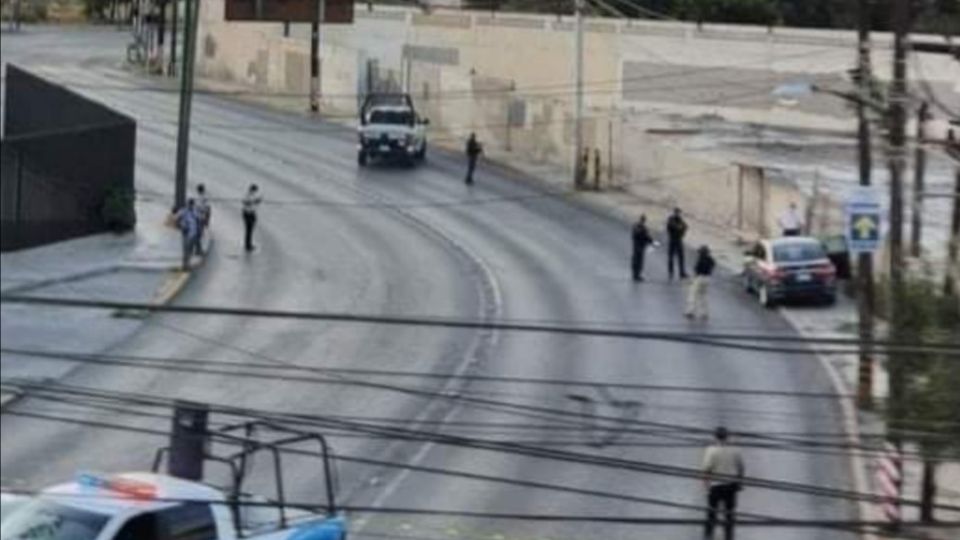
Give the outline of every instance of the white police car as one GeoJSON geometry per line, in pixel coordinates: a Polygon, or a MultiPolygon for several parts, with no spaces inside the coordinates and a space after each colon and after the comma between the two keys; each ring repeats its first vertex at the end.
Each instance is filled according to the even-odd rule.
{"type": "Polygon", "coordinates": [[[221,491],[205,484],[153,473],[126,473],[109,476],[86,474],[79,474],[74,481],[54,486],[31,498],[5,494],[2,500],[3,509],[0,536],[4,540],[232,540],[244,538],[259,540],[343,540],[347,537],[344,517],[292,509],[260,497],[240,494],[235,503],[221,491]]]}

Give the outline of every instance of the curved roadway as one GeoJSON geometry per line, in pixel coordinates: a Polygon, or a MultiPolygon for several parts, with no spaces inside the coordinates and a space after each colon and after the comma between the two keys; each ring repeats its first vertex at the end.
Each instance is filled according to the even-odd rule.
{"type": "MultiPolygon", "coordinates": [[[[711,320],[690,324],[681,316],[684,288],[667,280],[661,251],[651,256],[645,284],[628,280],[628,232],[622,224],[540,190],[496,168],[481,165],[475,187],[463,186],[461,157],[432,149],[424,167],[356,167],[353,132],[346,128],[210,96],[196,96],[189,178],[206,183],[214,199],[212,256],[176,300],[179,304],[554,321],[675,330],[694,329],[791,333],[778,314],[761,309],[728,278],[721,277],[711,291],[711,320]],[[237,201],[251,181],[262,185],[264,201],[253,255],[241,251],[242,228],[237,201]]],[[[517,404],[618,417],[635,433],[618,433],[617,426],[588,424],[575,416],[552,417],[374,389],[84,365],[63,383],[283,411],[383,419],[420,430],[446,421],[445,431],[667,465],[697,467],[704,438],[684,428],[710,429],[720,423],[748,432],[840,433],[841,414],[833,399],[667,392],[399,378],[350,377],[517,404]]],[[[695,345],[554,335],[162,315],[149,318],[135,336],[109,352],[116,354],[367,369],[793,391],[830,391],[828,377],[813,357],[720,349],[695,345]]],[[[700,517],[699,513],[644,504],[344,463],[340,465],[341,493],[350,504],[494,512],[649,517],[700,517]]],[[[698,481],[435,445],[335,435],[331,440],[340,453],[701,505],[703,489],[698,481]]],[[[113,58],[78,62],[81,48],[23,62],[138,119],[137,182],[141,196],[170,197],[175,150],[177,93],[142,91],[151,84],[113,67],[113,58]]],[[[2,426],[2,476],[36,486],[61,479],[79,469],[116,470],[145,468],[160,440],[141,434],[90,429],[4,415],[2,426]]],[[[354,516],[354,537],[421,538],[699,538],[699,528],[550,523],[376,515],[354,516]]],[[[749,475],[834,487],[849,487],[848,459],[833,453],[746,449],[749,475]]],[[[799,519],[853,518],[853,506],[845,501],[748,488],[740,501],[743,511],[799,519]]],[[[100,55],[125,42],[122,34],[33,32],[19,36],[21,51],[51,43],[98,43],[100,55]]],[[[753,528],[739,537],[798,539],[847,537],[835,531],[753,528]]],[[[169,420],[69,408],[70,414],[166,430],[169,420]]],[[[15,410],[52,410],[49,404],[25,398],[15,410]]],[[[316,494],[294,480],[294,489],[302,498],[316,494]]]]}

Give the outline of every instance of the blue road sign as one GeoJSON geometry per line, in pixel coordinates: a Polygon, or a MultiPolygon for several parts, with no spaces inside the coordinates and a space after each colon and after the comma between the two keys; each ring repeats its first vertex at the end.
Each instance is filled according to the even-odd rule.
{"type": "Polygon", "coordinates": [[[854,253],[875,251],[879,248],[881,235],[881,208],[878,196],[875,191],[868,189],[859,189],[852,193],[845,206],[846,235],[849,249],[854,253]]]}

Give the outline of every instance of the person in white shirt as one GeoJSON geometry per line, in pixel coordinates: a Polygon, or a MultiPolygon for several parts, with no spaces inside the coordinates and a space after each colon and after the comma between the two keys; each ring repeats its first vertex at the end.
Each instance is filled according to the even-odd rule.
{"type": "Polygon", "coordinates": [[[788,209],[778,220],[783,236],[797,236],[801,235],[804,225],[804,220],[798,210],[795,202],[791,202],[788,209]]]}
{"type": "Polygon", "coordinates": [[[201,226],[199,231],[199,235],[197,243],[198,255],[202,255],[202,246],[204,237],[210,224],[211,212],[211,207],[204,183],[200,183],[196,187],[197,194],[196,199],[196,212],[201,226]]]}
{"type": "Polygon", "coordinates": [[[249,252],[254,250],[255,247],[252,242],[253,232],[257,219],[257,209],[262,201],[262,197],[256,184],[251,184],[247,192],[242,201],[242,214],[245,227],[245,250],[249,252]]]}
{"type": "Polygon", "coordinates": [[[724,528],[726,540],[734,540],[734,528],[737,493],[742,489],[742,481],[745,471],[742,455],[737,448],[730,446],[727,442],[729,434],[726,428],[721,426],[716,429],[714,443],[707,447],[703,459],[702,468],[704,485],[707,489],[708,509],[704,532],[704,538],[711,539],[716,524],[718,507],[723,503],[725,514],[724,528]]]}

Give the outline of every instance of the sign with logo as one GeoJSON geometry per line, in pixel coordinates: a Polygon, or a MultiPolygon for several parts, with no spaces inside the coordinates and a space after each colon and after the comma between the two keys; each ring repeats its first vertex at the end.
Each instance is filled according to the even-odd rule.
{"type": "Polygon", "coordinates": [[[875,190],[867,188],[861,188],[852,192],[845,205],[846,236],[849,249],[852,253],[871,252],[875,251],[879,248],[881,235],[881,207],[878,194],[875,190]]]}

